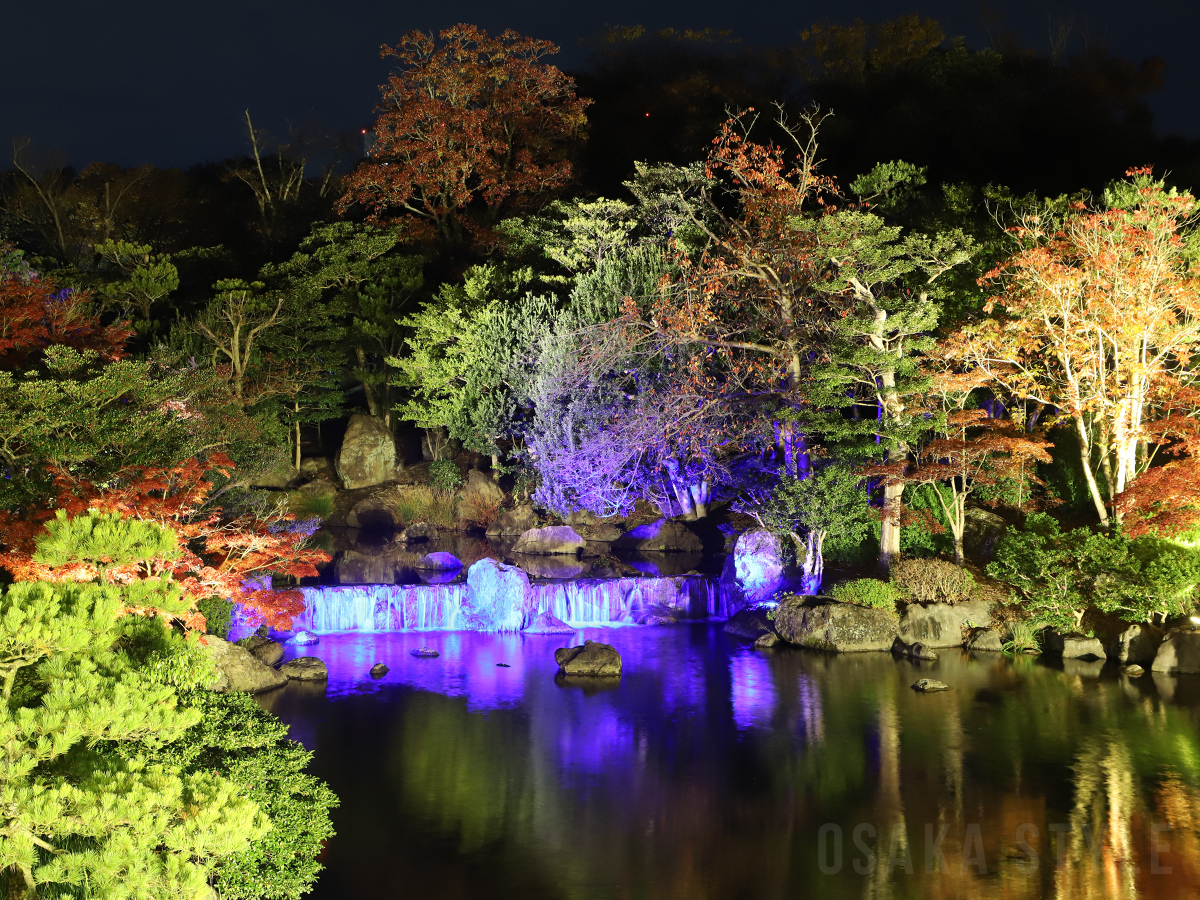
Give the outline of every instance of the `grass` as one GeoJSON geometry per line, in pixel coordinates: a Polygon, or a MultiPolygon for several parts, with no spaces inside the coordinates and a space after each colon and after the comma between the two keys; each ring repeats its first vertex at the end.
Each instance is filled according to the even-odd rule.
{"type": "Polygon", "coordinates": [[[288,504],[289,510],[298,520],[326,519],[333,513],[334,497],[333,493],[297,492],[290,495],[288,504]]]}
{"type": "Polygon", "coordinates": [[[1009,639],[1001,646],[1004,651],[1010,653],[1022,653],[1032,650],[1040,650],[1037,631],[1032,623],[1028,621],[1015,621],[1010,624],[1009,639]]]}
{"type": "Polygon", "coordinates": [[[480,527],[487,528],[499,517],[501,504],[499,500],[487,498],[477,493],[468,493],[462,500],[460,512],[463,519],[472,524],[480,527]]]}
{"type": "Polygon", "coordinates": [[[396,519],[406,525],[419,521],[424,521],[438,526],[449,527],[456,526],[458,519],[457,503],[453,494],[446,491],[440,491],[426,485],[404,487],[397,490],[388,498],[388,506],[396,519]]]}

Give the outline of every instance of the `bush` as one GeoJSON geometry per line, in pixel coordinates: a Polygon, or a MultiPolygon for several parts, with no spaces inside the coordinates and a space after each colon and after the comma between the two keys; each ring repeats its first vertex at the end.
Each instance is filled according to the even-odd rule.
{"type": "Polygon", "coordinates": [[[222,638],[227,640],[232,621],[233,602],[225,598],[214,596],[200,600],[197,604],[197,608],[204,617],[206,622],[206,633],[222,638]]]}
{"type": "Polygon", "coordinates": [[[186,731],[183,737],[163,748],[154,761],[181,767],[186,772],[218,771],[238,787],[240,797],[255,802],[271,821],[269,830],[243,850],[221,860],[215,868],[214,888],[223,900],[297,900],[311,888],[322,867],[317,860],[324,840],[334,834],[328,811],[339,803],[325,783],[304,772],[313,754],[286,737],[287,725],[265,710],[249,695],[235,692],[221,694],[198,690],[181,696],[181,705],[201,712],[201,722],[186,731]]]}
{"type": "Polygon", "coordinates": [[[468,492],[462,499],[458,512],[460,518],[469,524],[485,528],[491,525],[499,517],[501,504],[499,500],[489,498],[473,492],[468,492]]]}
{"type": "Polygon", "coordinates": [[[864,607],[883,609],[895,614],[898,593],[895,587],[890,583],[871,578],[862,578],[836,584],[830,591],[830,595],[839,602],[850,603],[864,607]]]}
{"type": "Polygon", "coordinates": [[[975,580],[969,571],[949,561],[933,558],[910,558],[901,561],[892,567],[891,579],[905,599],[923,603],[943,602],[954,603],[969,599],[975,592],[975,580]]]}
{"type": "Polygon", "coordinates": [[[463,485],[463,477],[456,463],[451,460],[439,459],[431,462],[429,466],[429,474],[430,484],[436,491],[451,492],[463,485]]]}

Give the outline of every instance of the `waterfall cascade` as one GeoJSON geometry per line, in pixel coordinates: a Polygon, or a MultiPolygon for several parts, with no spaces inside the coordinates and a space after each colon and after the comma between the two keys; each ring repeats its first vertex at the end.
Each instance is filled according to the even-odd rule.
{"type": "MultiPolygon", "coordinates": [[[[681,618],[727,617],[737,610],[715,578],[687,575],[671,577],[602,579],[534,583],[529,586],[538,613],[547,612],[574,626],[635,622],[639,615],[669,613],[681,618]]],[[[468,628],[462,609],[469,596],[467,583],[432,585],[395,585],[391,584],[303,588],[306,611],[294,620],[294,628],[311,630],[319,633],[344,631],[454,630],[468,628]]]]}

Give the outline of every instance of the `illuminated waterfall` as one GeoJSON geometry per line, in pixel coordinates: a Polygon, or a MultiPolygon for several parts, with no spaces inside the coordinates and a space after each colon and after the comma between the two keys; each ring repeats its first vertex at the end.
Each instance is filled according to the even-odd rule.
{"type": "MultiPolygon", "coordinates": [[[[548,612],[571,625],[578,626],[633,622],[639,614],[667,612],[681,618],[729,617],[735,610],[716,579],[697,575],[651,578],[588,579],[573,581],[531,583],[530,587],[537,612],[548,612]]],[[[456,630],[469,628],[462,613],[469,586],[460,583],[436,585],[368,585],[301,588],[305,598],[305,612],[294,620],[293,627],[322,633],[345,631],[456,630]]]]}

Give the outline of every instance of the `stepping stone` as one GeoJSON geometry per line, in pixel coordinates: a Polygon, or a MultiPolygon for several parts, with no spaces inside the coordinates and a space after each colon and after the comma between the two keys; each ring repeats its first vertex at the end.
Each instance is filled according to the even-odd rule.
{"type": "Polygon", "coordinates": [[[935,692],[951,690],[950,686],[934,679],[920,679],[910,687],[915,690],[921,692],[935,692]]]}

